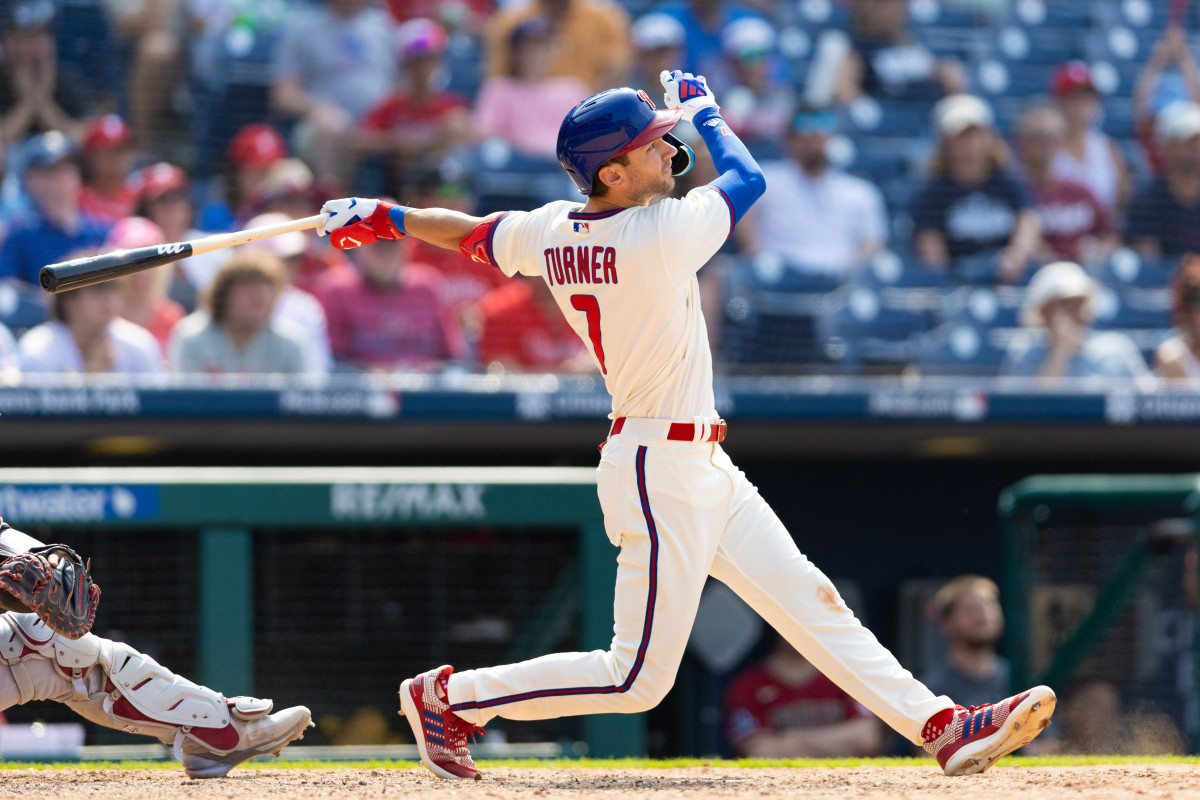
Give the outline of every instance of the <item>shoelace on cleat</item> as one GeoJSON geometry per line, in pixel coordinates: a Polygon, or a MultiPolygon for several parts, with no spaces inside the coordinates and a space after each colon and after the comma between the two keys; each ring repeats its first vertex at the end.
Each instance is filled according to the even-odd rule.
{"type": "Polygon", "coordinates": [[[446,744],[448,749],[457,750],[465,747],[468,739],[474,744],[477,736],[482,736],[486,733],[483,727],[469,723],[450,712],[447,715],[445,728],[446,744]]]}

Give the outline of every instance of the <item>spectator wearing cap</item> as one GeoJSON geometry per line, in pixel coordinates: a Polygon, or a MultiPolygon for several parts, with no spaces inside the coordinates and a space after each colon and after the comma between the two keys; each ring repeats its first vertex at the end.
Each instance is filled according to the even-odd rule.
{"type": "Polygon", "coordinates": [[[2,323],[0,323],[0,386],[13,386],[20,382],[20,366],[16,344],[9,329],[2,323]]]}
{"type": "Polygon", "coordinates": [[[931,167],[931,176],[913,201],[914,247],[919,258],[932,268],[962,270],[965,259],[996,256],[996,265],[986,265],[991,277],[1004,282],[1018,282],[1040,245],[1039,223],[1025,190],[1008,172],[1008,152],[994,132],[992,113],[983,101],[971,95],[953,95],[938,102],[933,114],[940,139],[931,167]]]}
{"type": "MultiPolygon", "coordinates": [[[[116,279],[115,283],[120,293],[121,305],[120,316],[150,332],[158,343],[164,358],[172,329],[187,314],[182,306],[167,296],[173,274],[171,267],[167,266],[135,273],[116,279]]],[[[132,249],[158,245],[167,242],[160,227],[147,219],[131,216],[116,222],[105,241],[103,250],[132,249]]]]}
{"type": "Polygon", "coordinates": [[[1163,167],[1154,132],[1156,115],[1167,105],[1178,100],[1189,100],[1200,103],[1200,70],[1188,44],[1184,29],[1179,24],[1168,24],[1135,82],[1133,97],[1135,134],[1154,172],[1158,175],[1163,167]]]}
{"type": "Polygon", "coordinates": [[[482,141],[491,138],[504,140],[516,151],[527,156],[555,160],[557,135],[563,119],[572,108],[591,94],[588,85],[572,75],[554,75],[551,70],[556,48],[563,45],[552,37],[550,25],[545,19],[534,17],[525,20],[511,31],[508,51],[511,60],[504,72],[486,78],[477,99],[473,126],[475,136],[482,141]]]}
{"type": "Polygon", "coordinates": [[[236,375],[269,374],[301,374],[307,370],[303,344],[292,328],[273,321],[273,314],[280,293],[286,283],[284,266],[276,255],[263,247],[247,247],[240,250],[219,270],[205,299],[205,308],[188,316],[177,325],[169,346],[171,369],[179,374],[236,375]]]}
{"type": "Polygon", "coordinates": [[[726,688],[724,700],[725,731],[730,747],[738,756],[764,758],[841,757],[878,755],[882,750],[882,726],[878,718],[834,683],[777,633],[768,631],[772,646],[765,658],[739,672],[726,688]]]}
{"type": "Polygon", "coordinates": [[[117,114],[106,114],[89,120],[85,128],[82,148],[84,185],[81,194],[81,207],[90,215],[111,224],[132,215],[137,196],[127,180],[133,171],[135,155],[132,144],[133,131],[117,114]]]}
{"type": "Polygon", "coordinates": [[[1004,627],[1004,618],[999,599],[999,589],[992,579],[977,575],[962,575],[946,583],[934,595],[932,605],[940,629],[948,645],[945,661],[932,667],[921,677],[921,681],[935,693],[952,697],[958,702],[968,705],[981,705],[990,702],[989,698],[1006,694],[1010,688],[1010,664],[996,652],[1004,627]]]}
{"type": "Polygon", "coordinates": [[[1156,121],[1155,134],[1164,167],[1161,175],[1153,179],[1134,196],[1128,211],[1125,241],[1146,258],[1177,258],[1188,252],[1200,252],[1200,105],[1187,100],[1181,100],[1168,105],[1160,112],[1156,121]]]}
{"type": "Polygon", "coordinates": [[[1161,377],[1187,385],[1194,389],[1200,388],[1200,255],[1188,253],[1179,260],[1172,283],[1172,319],[1176,333],[1160,345],[1155,352],[1154,371],[1161,377]]]}
{"type": "Polygon", "coordinates": [[[0,139],[15,143],[33,134],[57,130],[74,137],[78,134],[81,120],[88,110],[87,98],[80,89],[81,82],[64,73],[58,62],[54,34],[55,6],[53,0],[6,0],[0,23],[0,139]]]}
{"type": "Polygon", "coordinates": [[[438,24],[428,19],[417,18],[405,23],[398,28],[395,36],[397,56],[401,66],[401,83],[367,112],[360,121],[351,143],[360,156],[385,156],[390,168],[390,178],[385,191],[397,194],[407,189],[413,171],[423,165],[438,162],[466,140],[470,114],[467,101],[458,94],[439,88],[439,75],[445,71],[445,52],[448,42],[447,34],[438,24]]]}
{"type": "MultiPolygon", "coordinates": [[[[53,295],[50,321],[30,329],[19,339],[18,348],[22,371],[27,374],[109,374],[152,375],[161,371],[161,350],[153,335],[143,328],[120,317],[122,297],[114,280],[53,295]]],[[[75,258],[99,254],[97,249],[74,251],[69,256],[75,258]]]]}
{"type": "Polygon", "coordinates": [[[1050,79],[1050,91],[1066,122],[1066,134],[1064,144],[1052,164],[1056,176],[1086,185],[1110,213],[1116,213],[1124,208],[1129,196],[1130,186],[1128,168],[1117,144],[1097,127],[1100,108],[1099,95],[1094,84],[1090,67],[1083,61],[1071,61],[1057,68],[1050,79]]]}
{"type": "Polygon", "coordinates": [[[403,369],[437,370],[448,361],[460,360],[466,356],[466,345],[459,328],[433,288],[425,282],[410,281],[406,273],[408,261],[408,241],[388,241],[351,251],[358,269],[327,274],[318,285],[317,295],[325,309],[329,327],[330,342],[335,363],[344,369],[389,371],[403,369]]]}
{"type": "Polygon", "coordinates": [[[513,4],[499,11],[488,21],[485,32],[486,72],[488,78],[511,75],[514,63],[512,49],[514,30],[532,19],[539,18],[547,21],[554,44],[548,72],[551,76],[576,78],[589,89],[585,96],[619,84],[629,72],[631,56],[628,12],[615,0],[532,0],[526,3],[513,4]]]}
{"type": "Polygon", "coordinates": [[[57,131],[50,131],[27,140],[19,149],[20,160],[24,164],[23,183],[31,198],[34,210],[28,218],[13,227],[0,250],[0,278],[10,277],[36,285],[41,266],[61,261],[69,251],[98,247],[104,240],[108,226],[84,213],[80,205],[81,175],[74,146],[65,135],[57,131]]]}
{"type": "Polygon", "coordinates": [[[349,164],[345,163],[343,144],[355,121],[369,110],[395,85],[396,65],[391,30],[386,12],[367,0],[327,0],[312,7],[298,8],[289,16],[276,55],[276,77],[271,93],[272,110],[299,123],[292,139],[300,154],[313,167],[319,182],[332,181],[339,185],[347,184],[349,164]]]}
{"type": "Polygon", "coordinates": [[[848,50],[838,69],[834,83],[834,100],[839,103],[848,103],[864,95],[880,99],[911,101],[933,101],[943,96],[964,92],[967,79],[960,63],[952,58],[939,58],[911,32],[908,26],[908,3],[903,0],[852,0],[848,50]]]}
{"type": "Polygon", "coordinates": [[[1110,211],[1099,202],[1085,185],[1055,175],[1051,166],[1065,138],[1066,125],[1061,113],[1051,105],[1033,106],[1022,114],[1016,128],[1017,148],[1022,174],[1030,191],[1042,232],[1044,246],[1041,254],[1049,260],[1068,260],[1088,264],[1096,263],[1107,257],[1119,244],[1110,211]]]}
{"type": "Polygon", "coordinates": [[[509,280],[489,293],[478,303],[482,321],[478,360],[490,374],[497,371],[520,372],[591,372],[594,368],[590,357],[564,317],[547,285],[541,279],[509,280]]]}
{"type": "Polygon", "coordinates": [[[318,195],[313,174],[306,164],[298,158],[283,158],[273,163],[253,188],[254,194],[243,203],[235,220],[236,228],[246,228],[249,217],[268,212],[284,213],[295,219],[316,214],[323,202],[318,195]]]}
{"type": "Polygon", "coordinates": [[[632,40],[634,48],[634,57],[629,79],[625,84],[634,88],[641,89],[655,96],[661,87],[660,72],[678,69],[684,62],[684,48],[687,34],[682,25],[675,17],[659,12],[651,12],[637,19],[632,25],[632,40]]]}
{"type": "Polygon", "coordinates": [[[827,153],[828,142],[837,129],[836,115],[829,109],[802,108],[795,115],[787,138],[788,160],[763,163],[767,187],[763,196],[737,228],[738,239],[749,251],[774,253],[797,272],[840,279],[860,267],[885,244],[887,233],[884,201],[878,189],[869,182],[831,167],[827,153]]]}
{"type": "Polygon", "coordinates": [[[251,205],[260,192],[262,185],[273,166],[288,156],[286,143],[281,134],[273,127],[264,123],[254,123],[241,128],[231,141],[227,152],[225,189],[227,205],[231,216],[244,220],[254,213],[251,205]]]}
{"type": "MultiPolygon", "coordinates": [[[[284,267],[285,282],[281,290],[272,315],[272,321],[284,327],[289,327],[304,345],[305,373],[323,375],[330,371],[332,360],[326,315],[323,307],[314,295],[297,287],[294,282],[303,269],[308,237],[303,233],[297,231],[263,239],[260,244],[279,258],[284,267]]],[[[294,218],[279,212],[267,212],[247,221],[247,228],[281,224],[294,218]]]]}
{"type": "Polygon", "coordinates": [[[794,94],[787,83],[773,81],[772,74],[776,37],[773,27],[763,19],[756,17],[744,17],[728,24],[722,35],[722,47],[736,82],[722,96],[722,116],[745,143],[752,153],[761,154],[776,148],[787,132],[796,102],[794,94]]]}
{"type": "MultiPolygon", "coordinates": [[[[147,219],[159,227],[166,242],[186,241],[202,237],[207,234],[194,228],[194,210],[189,191],[188,176],[178,167],[165,161],[141,169],[129,180],[137,195],[137,215],[147,219]]],[[[194,255],[176,263],[175,272],[169,287],[170,296],[186,309],[195,308],[197,294],[209,286],[216,272],[228,257],[228,251],[218,250],[206,254],[194,255]]]]}
{"type": "Polygon", "coordinates": [[[1093,305],[1097,290],[1096,284],[1077,263],[1059,261],[1040,268],[1029,284],[1021,315],[1022,324],[1028,329],[1026,335],[1013,340],[1008,349],[1001,373],[1007,376],[1036,378],[1049,382],[1067,378],[1140,378],[1147,374],[1145,362],[1136,345],[1125,335],[1115,331],[1097,332],[1091,329],[1093,305]]]}

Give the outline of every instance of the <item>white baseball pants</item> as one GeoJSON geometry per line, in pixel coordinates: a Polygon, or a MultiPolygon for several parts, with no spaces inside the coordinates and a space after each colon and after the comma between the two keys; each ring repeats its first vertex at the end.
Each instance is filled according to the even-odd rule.
{"type": "Polygon", "coordinates": [[[854,617],[828,578],[800,552],[783,524],[718,444],[665,441],[660,421],[628,419],[621,433],[606,442],[598,470],[598,491],[609,539],[620,548],[614,610],[614,637],[609,650],[550,655],[519,663],[452,674],[448,686],[450,706],[460,718],[480,726],[495,716],[523,720],[598,713],[634,713],[654,708],[669,691],[684,653],[706,579],[710,574],[734,590],[818,669],[902,735],[919,746],[921,728],[932,715],[955,704],[946,697],[933,695],[854,617]]]}

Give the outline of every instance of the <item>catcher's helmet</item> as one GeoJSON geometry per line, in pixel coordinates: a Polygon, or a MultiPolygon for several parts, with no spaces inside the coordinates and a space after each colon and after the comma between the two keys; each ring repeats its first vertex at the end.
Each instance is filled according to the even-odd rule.
{"type": "Polygon", "coordinates": [[[685,173],[692,167],[693,157],[691,149],[670,133],[680,120],[683,111],[678,109],[658,110],[645,91],[628,88],[615,88],[598,93],[584,100],[567,114],[560,128],[557,143],[557,158],[584,196],[591,194],[594,174],[606,162],[617,156],[646,145],[658,138],[663,138],[680,151],[672,158],[672,172],[676,177],[685,173]]]}

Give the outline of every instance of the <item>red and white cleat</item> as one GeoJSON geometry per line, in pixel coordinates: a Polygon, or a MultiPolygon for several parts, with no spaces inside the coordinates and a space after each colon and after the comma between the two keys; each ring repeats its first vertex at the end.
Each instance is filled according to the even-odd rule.
{"type": "Polygon", "coordinates": [[[482,734],[483,728],[464,721],[451,711],[448,704],[447,683],[454,667],[444,666],[403,681],[399,690],[401,715],[405,716],[413,732],[420,754],[422,763],[438,777],[449,779],[481,779],[482,775],[476,766],[467,747],[467,739],[477,733],[482,734]]]}
{"type": "Polygon", "coordinates": [[[1029,743],[1048,726],[1056,703],[1056,696],[1048,686],[1038,686],[999,702],[966,708],[960,706],[940,712],[928,720],[922,733],[925,742],[924,749],[936,758],[947,776],[969,775],[983,772],[1004,756],[1029,743]]]}

